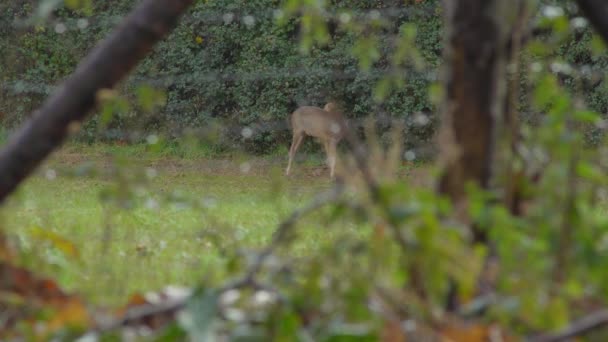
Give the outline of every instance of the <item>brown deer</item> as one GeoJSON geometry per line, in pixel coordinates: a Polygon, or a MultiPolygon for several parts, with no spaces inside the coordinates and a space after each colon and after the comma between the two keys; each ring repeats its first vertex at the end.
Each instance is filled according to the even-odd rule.
{"type": "Polygon", "coordinates": [[[336,156],[336,147],[338,143],[345,135],[346,126],[346,122],[341,111],[335,103],[329,101],[323,109],[312,106],[303,106],[298,108],[291,115],[291,126],[293,134],[291,146],[289,152],[289,159],[285,174],[289,175],[293,159],[305,136],[311,136],[318,139],[323,144],[327,157],[327,163],[330,169],[330,176],[333,180],[335,174],[336,156]]]}

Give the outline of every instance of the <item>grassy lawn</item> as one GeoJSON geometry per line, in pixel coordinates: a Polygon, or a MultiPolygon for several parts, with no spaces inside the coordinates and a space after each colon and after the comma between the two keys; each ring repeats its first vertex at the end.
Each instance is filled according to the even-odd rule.
{"type": "MultiPolygon", "coordinates": [[[[190,285],[201,279],[214,283],[225,277],[222,273],[224,263],[228,262],[225,251],[258,247],[268,242],[278,222],[295,208],[304,204],[315,193],[330,186],[327,170],[300,161],[295,169],[295,176],[288,179],[282,176],[285,158],[258,158],[232,157],[228,159],[212,159],[195,156],[184,158],[165,154],[151,153],[128,147],[68,147],[55,155],[38,170],[2,210],[2,226],[20,245],[22,263],[58,280],[61,285],[78,292],[95,302],[112,305],[125,302],[127,296],[136,292],[159,289],[169,284],[190,285]]],[[[306,234],[302,237],[299,247],[305,250],[325,234],[313,218],[304,223],[306,234]]]]}

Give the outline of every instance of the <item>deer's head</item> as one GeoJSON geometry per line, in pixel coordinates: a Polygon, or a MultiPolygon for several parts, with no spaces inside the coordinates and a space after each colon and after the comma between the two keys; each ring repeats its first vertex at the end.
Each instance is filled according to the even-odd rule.
{"type": "Polygon", "coordinates": [[[340,109],[338,105],[334,102],[328,102],[324,107],[323,109],[328,112],[336,112],[340,111],[340,109]]]}

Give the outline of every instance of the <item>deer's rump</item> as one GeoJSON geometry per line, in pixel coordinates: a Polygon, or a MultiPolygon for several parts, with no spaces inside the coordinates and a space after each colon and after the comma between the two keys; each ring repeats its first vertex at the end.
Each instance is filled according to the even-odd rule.
{"type": "Polygon", "coordinates": [[[331,112],[328,112],[320,108],[311,106],[302,106],[292,113],[290,122],[291,128],[295,134],[304,133],[307,135],[320,138],[342,138],[344,131],[344,120],[339,116],[331,112]]]}

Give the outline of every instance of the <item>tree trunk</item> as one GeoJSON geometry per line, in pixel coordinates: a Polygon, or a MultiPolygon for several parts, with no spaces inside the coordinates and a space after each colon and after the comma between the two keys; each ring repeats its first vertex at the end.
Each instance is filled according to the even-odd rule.
{"type": "MultiPolygon", "coordinates": [[[[492,175],[492,168],[497,132],[503,120],[506,96],[506,49],[508,37],[507,23],[504,18],[509,11],[510,1],[502,0],[445,0],[444,4],[446,23],[446,38],[444,54],[446,67],[444,71],[445,95],[442,126],[439,134],[440,160],[443,169],[439,184],[440,193],[447,195],[460,210],[466,205],[465,186],[471,182],[482,188],[488,188],[492,175]]],[[[481,232],[474,232],[476,241],[486,241],[481,232]]]]}

